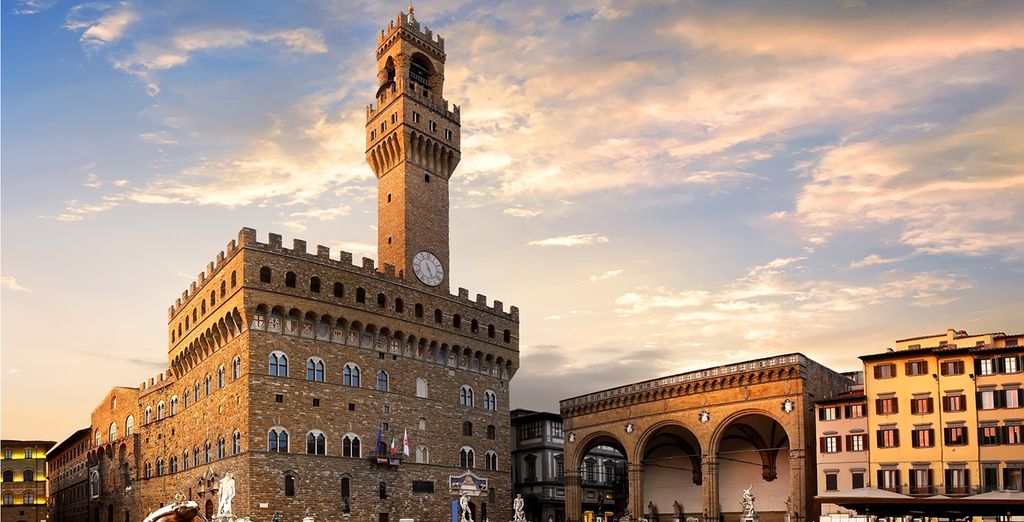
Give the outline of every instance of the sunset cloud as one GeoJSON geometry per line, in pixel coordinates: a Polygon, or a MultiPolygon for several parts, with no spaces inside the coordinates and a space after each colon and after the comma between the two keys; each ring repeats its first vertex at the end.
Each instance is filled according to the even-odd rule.
{"type": "Polygon", "coordinates": [[[572,247],[608,243],[609,239],[607,237],[594,233],[579,234],[564,236],[560,236],[537,240],[530,241],[527,245],[547,247],[549,246],[572,247]]]}

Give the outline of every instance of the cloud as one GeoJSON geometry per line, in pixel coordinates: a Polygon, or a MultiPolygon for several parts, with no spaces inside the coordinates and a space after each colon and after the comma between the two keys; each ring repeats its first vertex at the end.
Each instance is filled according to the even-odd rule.
{"type": "Polygon", "coordinates": [[[0,285],[12,291],[21,292],[32,292],[32,290],[19,284],[14,277],[8,276],[0,276],[0,285]]]}
{"type": "MultiPolygon", "coordinates": [[[[357,265],[361,265],[361,259],[364,257],[376,259],[377,255],[377,244],[348,241],[335,241],[331,243],[333,249],[351,253],[353,257],[353,263],[357,265]]],[[[331,255],[337,257],[337,253],[331,255]]]]}
{"type": "Polygon", "coordinates": [[[732,170],[720,171],[713,171],[703,170],[690,173],[681,179],[684,183],[688,183],[706,185],[717,185],[732,181],[747,179],[757,179],[764,180],[764,178],[751,173],[732,170]]]}
{"type": "Polygon", "coordinates": [[[177,140],[165,131],[158,131],[139,134],[139,138],[143,141],[149,143],[161,145],[169,145],[178,143],[177,140]]]}
{"type": "Polygon", "coordinates": [[[686,308],[701,305],[708,296],[709,292],[697,290],[676,291],[663,287],[650,288],[642,287],[635,292],[629,292],[615,299],[614,303],[617,307],[614,312],[622,316],[628,316],[643,313],[653,309],[661,308],[665,309],[686,308]]]}
{"type": "Polygon", "coordinates": [[[83,183],[83,186],[89,188],[100,188],[103,184],[99,179],[97,175],[93,173],[88,174],[86,182],[83,183]]]}
{"type": "Polygon", "coordinates": [[[553,237],[544,239],[529,241],[528,246],[543,246],[541,247],[553,246],[570,247],[600,244],[609,242],[608,237],[593,233],[553,237]]]}
{"type": "Polygon", "coordinates": [[[294,233],[298,233],[306,230],[309,220],[328,221],[332,221],[340,217],[348,215],[351,209],[348,205],[344,206],[324,209],[314,208],[308,210],[289,213],[286,215],[287,219],[279,223],[294,233]]]}
{"type": "Polygon", "coordinates": [[[120,4],[115,7],[99,3],[84,3],[72,7],[67,14],[64,27],[71,31],[82,31],[80,40],[86,49],[97,49],[120,40],[125,34],[130,25],[139,20],[139,15],[125,4],[120,4]]]}
{"type": "Polygon", "coordinates": [[[591,282],[595,282],[609,279],[614,278],[620,275],[624,272],[624,269],[614,269],[605,272],[601,274],[597,274],[589,276],[588,281],[591,282]]]}
{"type": "Polygon", "coordinates": [[[57,4],[57,0],[19,0],[14,8],[9,12],[16,15],[31,15],[40,13],[50,9],[57,4]]]}
{"type": "Polygon", "coordinates": [[[503,210],[503,213],[514,217],[529,218],[536,217],[542,214],[543,210],[541,209],[530,209],[522,207],[511,207],[503,210]]]}
{"type": "Polygon", "coordinates": [[[861,268],[871,266],[890,264],[900,262],[909,258],[907,256],[903,256],[888,258],[883,257],[876,254],[871,254],[859,260],[856,260],[850,263],[849,268],[861,268]]]}

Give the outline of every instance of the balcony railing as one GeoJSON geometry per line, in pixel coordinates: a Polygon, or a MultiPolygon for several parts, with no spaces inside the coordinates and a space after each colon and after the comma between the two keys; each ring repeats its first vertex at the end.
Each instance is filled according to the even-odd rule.
{"type": "Polygon", "coordinates": [[[912,486],[904,484],[903,485],[888,487],[879,487],[879,489],[911,496],[927,496],[942,495],[954,497],[959,496],[967,496],[977,494],[982,492],[982,488],[978,486],[946,486],[941,484],[933,485],[924,485],[912,486]]]}

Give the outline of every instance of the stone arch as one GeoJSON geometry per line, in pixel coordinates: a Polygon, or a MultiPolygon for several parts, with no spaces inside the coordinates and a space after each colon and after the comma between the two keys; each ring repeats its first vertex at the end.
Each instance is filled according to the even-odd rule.
{"type": "Polygon", "coordinates": [[[640,506],[647,506],[650,502],[657,507],[660,519],[667,520],[675,510],[675,503],[679,503],[684,513],[701,513],[703,504],[703,481],[702,450],[700,438],[689,426],[674,420],[667,420],[655,424],[646,429],[637,442],[635,453],[642,468],[642,480],[634,483],[640,486],[641,490],[633,494],[640,506]]]}
{"type": "MultiPolygon", "coordinates": [[[[774,513],[781,517],[787,510],[786,502],[801,485],[792,483],[791,455],[795,445],[798,450],[801,446],[800,440],[792,436],[785,420],[775,413],[761,408],[747,408],[728,415],[717,424],[710,441],[709,454],[718,464],[717,491],[739,491],[752,485],[757,499],[758,512],[765,514],[774,513]]],[[[738,507],[722,503],[723,512],[738,512],[738,507]]]]}

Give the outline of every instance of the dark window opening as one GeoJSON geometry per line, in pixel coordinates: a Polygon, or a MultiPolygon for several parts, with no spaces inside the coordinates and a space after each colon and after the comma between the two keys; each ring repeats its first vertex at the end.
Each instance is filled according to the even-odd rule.
{"type": "Polygon", "coordinates": [[[434,314],[434,319],[436,323],[442,323],[443,321],[443,314],[441,310],[439,309],[435,309],[434,314]]]}
{"type": "Polygon", "coordinates": [[[395,303],[395,312],[400,313],[404,313],[404,303],[402,299],[398,298],[396,298],[395,303]]]}
{"type": "Polygon", "coordinates": [[[284,394],[275,394],[275,402],[278,403],[283,403],[284,396],[282,395],[284,394]]]}
{"type": "Polygon", "coordinates": [[[286,272],[285,283],[287,287],[296,288],[296,274],[293,272],[286,272]]]}
{"type": "Polygon", "coordinates": [[[285,476],[284,484],[285,496],[291,497],[295,496],[295,477],[289,474],[285,476]]]}
{"type": "Polygon", "coordinates": [[[474,319],[471,322],[471,332],[473,333],[477,333],[479,328],[478,320],[474,319]]]}
{"type": "Polygon", "coordinates": [[[366,292],[365,289],[361,288],[357,288],[356,297],[356,302],[361,303],[365,303],[366,296],[366,292]]]}
{"type": "Polygon", "coordinates": [[[415,315],[418,319],[423,317],[423,308],[422,304],[416,304],[415,307],[415,315]]]}
{"type": "Polygon", "coordinates": [[[377,298],[377,303],[380,308],[385,308],[386,306],[386,298],[385,294],[382,293],[378,293],[377,298]]]}
{"type": "Polygon", "coordinates": [[[430,182],[430,176],[429,174],[425,174],[424,177],[425,182],[428,183],[430,182]]]}
{"type": "Polygon", "coordinates": [[[495,329],[494,325],[489,325],[488,328],[488,337],[493,338],[495,337],[495,329]]]}
{"type": "Polygon", "coordinates": [[[265,266],[260,268],[260,281],[263,283],[271,283],[271,269],[265,266]]]}
{"type": "Polygon", "coordinates": [[[310,291],[312,292],[319,293],[321,290],[321,281],[319,277],[314,276],[310,280],[310,291]]]}
{"type": "Polygon", "coordinates": [[[452,323],[453,327],[457,328],[461,328],[461,317],[459,314],[455,314],[452,319],[452,323]]]}
{"type": "Polygon", "coordinates": [[[333,293],[334,297],[339,298],[344,297],[344,288],[343,283],[337,282],[334,284],[333,293]]]}
{"type": "Polygon", "coordinates": [[[509,343],[511,338],[511,334],[510,330],[506,329],[503,332],[503,340],[505,343],[509,343]]]}

